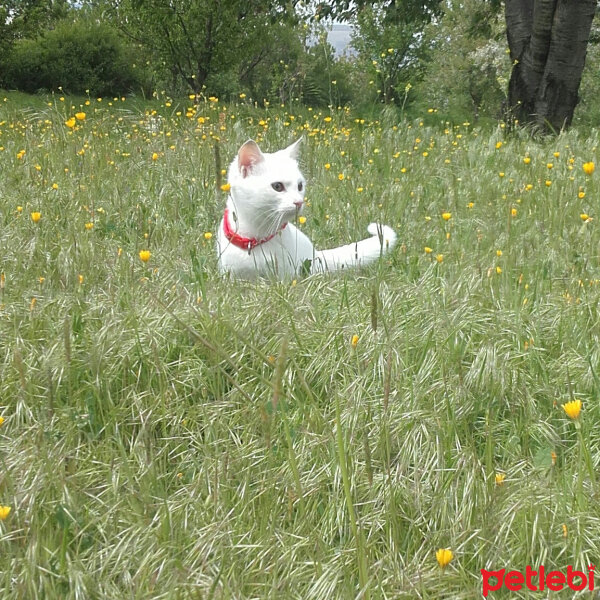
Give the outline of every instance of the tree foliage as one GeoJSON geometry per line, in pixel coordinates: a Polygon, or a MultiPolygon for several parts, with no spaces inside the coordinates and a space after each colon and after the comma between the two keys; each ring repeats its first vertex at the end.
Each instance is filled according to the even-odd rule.
{"type": "Polygon", "coordinates": [[[445,114],[460,119],[475,120],[481,116],[497,118],[501,116],[501,107],[506,98],[506,91],[510,70],[510,60],[506,52],[505,33],[501,14],[492,3],[479,0],[464,0],[460,4],[450,1],[445,3],[443,17],[426,28],[424,43],[428,53],[424,78],[415,89],[415,93],[420,99],[422,105],[439,109],[445,114]]]}
{"type": "Polygon", "coordinates": [[[374,8],[381,13],[388,24],[411,23],[428,23],[435,17],[441,14],[443,0],[334,0],[330,2],[320,2],[316,4],[315,15],[321,19],[328,18],[337,19],[341,21],[350,21],[355,18],[365,9],[374,8]]]}
{"type": "Polygon", "coordinates": [[[69,0],[3,0],[0,4],[0,60],[7,55],[14,43],[18,40],[36,37],[39,33],[52,27],[58,21],[66,17],[70,9],[69,0]]]}
{"type": "Polygon", "coordinates": [[[109,12],[129,38],[147,48],[149,59],[154,60],[154,68],[162,71],[174,84],[178,81],[184,82],[193,92],[200,92],[207,84],[210,77],[237,76],[239,67],[244,63],[246,73],[260,63],[265,39],[278,24],[292,18],[285,5],[267,0],[246,1],[242,0],[153,0],[112,0],[109,12]]]}
{"type": "Polygon", "coordinates": [[[364,63],[364,68],[369,74],[376,97],[386,103],[396,102],[403,98],[406,85],[416,78],[421,67],[420,60],[423,54],[422,23],[418,26],[414,23],[403,20],[391,21],[384,3],[374,3],[361,9],[355,16],[355,34],[352,41],[353,46],[364,63]]]}
{"type": "Polygon", "coordinates": [[[0,24],[6,37],[4,39],[9,41],[33,37],[43,30],[49,28],[58,21],[66,17],[70,9],[69,0],[4,0],[0,5],[0,24]]]}

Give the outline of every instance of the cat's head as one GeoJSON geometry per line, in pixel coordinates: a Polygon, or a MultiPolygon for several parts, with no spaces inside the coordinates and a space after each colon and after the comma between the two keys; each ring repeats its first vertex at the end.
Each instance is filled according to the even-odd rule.
{"type": "Polygon", "coordinates": [[[301,138],[287,148],[273,153],[263,153],[254,140],[249,140],[241,146],[236,157],[229,167],[228,181],[231,185],[231,195],[238,211],[244,213],[250,211],[262,216],[265,221],[281,224],[293,220],[303,210],[306,183],[297,162],[301,138]]]}

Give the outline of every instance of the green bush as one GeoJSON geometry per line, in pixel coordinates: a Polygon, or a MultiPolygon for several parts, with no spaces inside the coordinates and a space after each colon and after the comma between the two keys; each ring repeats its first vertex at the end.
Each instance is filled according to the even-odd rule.
{"type": "Polygon", "coordinates": [[[587,51],[586,62],[579,91],[579,96],[580,100],[575,112],[574,121],[575,125],[597,126],[600,121],[600,82],[598,79],[598,70],[600,66],[600,25],[593,24],[592,35],[587,51]]]}
{"type": "Polygon", "coordinates": [[[497,11],[492,4],[482,3],[477,0],[467,0],[459,7],[449,6],[440,22],[427,27],[424,35],[429,54],[424,76],[411,93],[415,95],[420,109],[436,108],[448,118],[453,121],[501,118],[511,69],[511,62],[507,51],[503,14],[497,11]]]}
{"type": "Polygon", "coordinates": [[[355,101],[355,95],[350,81],[349,74],[350,60],[336,58],[333,47],[327,42],[325,38],[321,38],[317,44],[308,48],[302,59],[302,74],[301,99],[306,104],[314,106],[342,106],[355,101]]]}
{"type": "Polygon", "coordinates": [[[115,29],[108,24],[88,21],[68,21],[60,22],[55,29],[45,32],[36,39],[19,40],[0,62],[0,81],[3,87],[33,93],[43,90],[54,90],[61,86],[66,92],[77,94],[89,93],[96,95],[116,94],[144,88],[145,76],[143,70],[135,66],[134,51],[124,43],[115,29]]]}

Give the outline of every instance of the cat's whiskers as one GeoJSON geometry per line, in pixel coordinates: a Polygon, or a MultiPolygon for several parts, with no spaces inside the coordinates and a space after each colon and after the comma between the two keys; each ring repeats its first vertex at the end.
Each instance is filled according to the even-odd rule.
{"type": "Polygon", "coordinates": [[[259,202],[246,201],[247,207],[244,211],[241,205],[239,207],[233,194],[229,194],[229,200],[231,207],[231,225],[233,230],[237,233],[258,238],[264,238],[274,233],[281,227],[283,220],[280,215],[278,207],[266,207],[259,202]]]}
{"type": "Polygon", "coordinates": [[[279,230],[283,224],[285,213],[278,208],[275,208],[267,215],[265,220],[266,224],[266,227],[269,231],[269,235],[279,230]]]}
{"type": "Polygon", "coordinates": [[[278,230],[283,226],[284,222],[288,222],[297,219],[299,212],[296,208],[292,212],[289,208],[285,208],[280,206],[271,207],[264,219],[271,219],[266,221],[268,227],[272,233],[278,230]]]}
{"type": "Polygon", "coordinates": [[[267,210],[263,207],[260,213],[261,217],[260,224],[257,231],[252,234],[260,238],[267,237],[277,232],[283,225],[285,218],[285,212],[281,211],[279,207],[272,207],[267,210]]]}

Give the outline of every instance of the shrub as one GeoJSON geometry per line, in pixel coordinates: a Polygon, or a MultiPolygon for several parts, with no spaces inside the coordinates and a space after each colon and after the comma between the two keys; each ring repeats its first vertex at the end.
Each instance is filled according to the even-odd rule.
{"type": "Polygon", "coordinates": [[[501,117],[511,66],[510,58],[506,52],[506,41],[502,16],[492,5],[474,0],[468,0],[460,7],[449,4],[442,21],[431,25],[425,30],[425,41],[430,53],[423,80],[415,87],[415,94],[420,100],[421,108],[436,107],[452,120],[487,118],[497,119],[501,117]]]}
{"type": "Polygon", "coordinates": [[[592,33],[588,47],[585,67],[579,91],[580,102],[575,113],[574,122],[579,125],[596,126],[600,121],[600,82],[597,75],[600,64],[600,26],[594,23],[592,27],[592,33]]]}
{"type": "Polygon", "coordinates": [[[301,87],[301,98],[304,103],[314,106],[343,106],[353,101],[354,96],[349,76],[350,61],[343,58],[336,58],[334,49],[327,41],[325,37],[321,37],[316,44],[308,48],[302,58],[301,69],[302,78],[301,87]]]}
{"type": "Polygon", "coordinates": [[[45,32],[36,39],[19,40],[0,64],[0,80],[4,87],[32,93],[42,90],[53,90],[60,86],[69,93],[78,94],[88,93],[96,95],[117,94],[144,87],[145,77],[143,70],[136,67],[133,50],[123,42],[116,30],[108,24],[88,21],[70,21],[59,22],[55,29],[45,32]]]}

